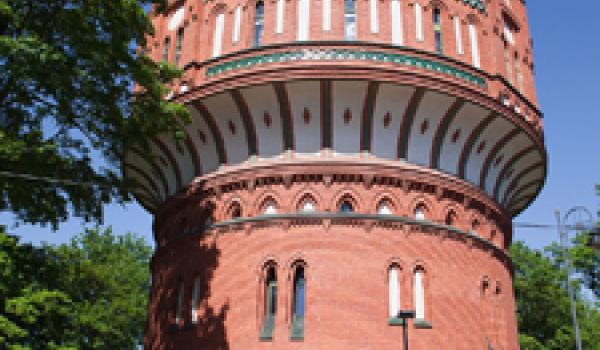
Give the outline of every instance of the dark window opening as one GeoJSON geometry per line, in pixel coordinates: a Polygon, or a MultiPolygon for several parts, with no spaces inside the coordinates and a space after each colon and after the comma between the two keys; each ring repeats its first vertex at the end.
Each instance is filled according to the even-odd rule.
{"type": "Polygon", "coordinates": [[[264,341],[272,340],[273,333],[275,325],[275,318],[277,306],[277,281],[276,272],[274,267],[270,267],[267,272],[264,289],[265,287],[265,312],[264,317],[263,324],[260,335],[260,339],[264,341]]]}
{"type": "Polygon", "coordinates": [[[169,55],[170,37],[166,37],[164,40],[163,47],[162,61],[164,62],[168,62],[169,55]]]}
{"type": "Polygon", "coordinates": [[[260,46],[264,29],[264,1],[260,1],[256,3],[255,12],[255,18],[254,39],[254,43],[253,41],[254,46],[260,46]]]}
{"type": "Polygon", "coordinates": [[[347,200],[346,200],[342,202],[339,209],[340,213],[352,213],[354,212],[354,208],[352,204],[352,203],[347,200]]]}
{"type": "Polygon", "coordinates": [[[292,310],[292,321],[290,338],[293,340],[302,340],[304,337],[304,326],[305,304],[305,295],[306,291],[304,270],[304,266],[297,266],[294,277],[293,301],[292,310]]]}
{"type": "Polygon", "coordinates": [[[442,36],[441,21],[441,14],[439,9],[434,9],[433,12],[434,38],[435,36],[435,48],[436,52],[441,53],[443,52],[442,36]]]}
{"type": "Polygon", "coordinates": [[[176,40],[175,55],[175,59],[174,63],[177,68],[179,65],[180,60],[181,56],[182,45],[184,33],[184,28],[180,28],[177,32],[176,40]]]}

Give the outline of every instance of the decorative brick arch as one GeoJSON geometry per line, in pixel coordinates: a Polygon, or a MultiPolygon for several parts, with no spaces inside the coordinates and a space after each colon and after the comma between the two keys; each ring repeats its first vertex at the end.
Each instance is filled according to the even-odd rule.
{"type": "Polygon", "coordinates": [[[350,188],[343,188],[333,195],[332,200],[328,209],[333,212],[338,212],[341,204],[345,201],[349,201],[353,206],[353,210],[357,213],[364,211],[366,206],[365,206],[360,195],[354,190],[350,188]]]}
{"type": "Polygon", "coordinates": [[[325,201],[319,193],[309,186],[306,186],[298,192],[296,196],[292,200],[290,204],[290,211],[301,211],[301,204],[304,203],[304,200],[309,197],[314,201],[315,207],[315,211],[324,211],[325,207],[325,201]]]}
{"type": "Polygon", "coordinates": [[[370,211],[374,213],[378,213],[379,206],[382,202],[386,201],[390,204],[392,211],[393,215],[399,215],[405,211],[405,208],[402,207],[402,202],[398,199],[396,195],[388,191],[384,191],[386,192],[379,193],[374,199],[370,207],[365,210],[370,211]]]}

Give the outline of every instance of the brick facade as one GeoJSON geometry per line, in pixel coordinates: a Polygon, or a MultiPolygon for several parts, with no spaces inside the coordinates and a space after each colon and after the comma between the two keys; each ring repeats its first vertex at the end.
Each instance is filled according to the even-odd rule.
{"type": "Polygon", "coordinates": [[[124,174],[141,182],[137,197],[156,216],[153,229],[157,247],[152,262],[152,285],[145,349],[309,349],[313,350],[400,349],[403,329],[391,315],[389,268],[397,268],[400,309],[416,310],[423,301],[425,318],[408,322],[410,349],[494,349],[515,350],[519,349],[509,250],[512,239],[512,217],[528,206],[541,189],[547,170],[542,128],[542,115],[537,106],[533,74],[533,57],[524,0],[465,1],[461,0],[356,0],[356,41],[344,38],[344,0],[331,0],[331,29],[323,30],[324,0],[264,0],[264,31],[259,45],[254,47],[254,18],[257,1],[171,0],[168,12],[152,18],[157,31],[147,42],[147,55],[159,61],[165,52],[164,39],[169,37],[168,61],[174,62],[178,30],[184,29],[179,64],[185,74],[172,84],[169,97],[186,105],[192,113],[192,123],[184,127],[184,140],[172,140],[163,135],[144,150],[131,149],[124,158],[124,174]],[[309,41],[298,42],[298,1],[309,1],[309,41]],[[403,46],[392,46],[392,1],[399,1],[403,46]],[[433,10],[440,10],[443,53],[435,53],[433,10]],[[219,13],[225,16],[219,56],[213,57],[215,22],[219,13]],[[470,24],[476,29],[480,67],[474,67],[470,24]],[[417,40],[415,6],[422,6],[423,41],[417,40]],[[303,314],[294,314],[296,289],[304,291],[303,314]],[[239,41],[233,40],[237,7],[241,8],[239,41]],[[283,6],[283,31],[277,34],[277,6],[283,6]],[[457,50],[455,18],[459,20],[463,52],[457,50]],[[370,10],[377,6],[377,32],[372,31],[370,10]],[[272,323],[266,309],[276,301],[272,323]],[[422,297],[416,274],[422,276],[422,297]],[[295,277],[302,265],[305,277],[295,277]]]}

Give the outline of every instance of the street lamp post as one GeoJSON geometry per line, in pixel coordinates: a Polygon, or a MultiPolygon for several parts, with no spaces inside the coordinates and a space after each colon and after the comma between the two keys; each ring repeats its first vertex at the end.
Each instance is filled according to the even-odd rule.
{"type": "Polygon", "coordinates": [[[415,317],[415,311],[413,310],[400,310],[397,317],[402,320],[403,330],[403,334],[404,350],[408,350],[408,319],[411,319],[415,317]]]}
{"type": "Polygon", "coordinates": [[[561,214],[559,210],[556,210],[557,225],[560,239],[561,248],[564,254],[567,272],[567,291],[570,302],[573,326],[575,331],[575,334],[577,350],[582,350],[580,331],[578,322],[575,298],[573,289],[570,280],[573,268],[569,250],[568,249],[568,229],[573,228],[578,231],[582,231],[592,228],[592,215],[585,207],[575,207],[568,211],[561,221],[561,214]],[[565,225],[569,220],[574,220],[573,224],[565,225]]]}

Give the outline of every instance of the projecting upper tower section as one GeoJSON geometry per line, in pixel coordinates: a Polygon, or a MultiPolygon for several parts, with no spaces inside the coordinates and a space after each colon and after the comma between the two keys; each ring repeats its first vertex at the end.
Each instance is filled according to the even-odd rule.
{"type": "Polygon", "coordinates": [[[492,200],[504,214],[516,215],[530,204],[542,188],[546,175],[546,154],[543,137],[542,115],[538,108],[535,93],[532,51],[524,1],[520,0],[208,0],[185,0],[170,3],[167,13],[152,18],[157,31],[143,51],[155,60],[169,62],[183,69],[183,76],[172,84],[168,98],[186,104],[192,115],[192,123],[185,126],[185,139],[173,141],[164,135],[152,141],[150,150],[129,149],[123,163],[125,175],[136,179],[140,186],[135,193],[150,211],[158,208],[171,197],[204,181],[238,169],[288,163],[305,164],[315,161],[371,162],[395,167],[414,166],[439,178],[453,179],[462,192],[478,193],[492,200]]]}
{"type": "MultiPolygon", "coordinates": [[[[186,69],[185,80],[198,84],[237,67],[216,65],[217,59],[244,53],[260,47],[277,47],[307,43],[340,43],[360,45],[370,43],[372,49],[403,48],[431,53],[440,59],[448,59],[481,71],[492,79],[488,92],[493,95],[504,94],[523,109],[531,108],[535,111],[536,101],[532,44],[526,17],[525,1],[521,0],[261,0],[228,0],[190,1],[171,1],[168,12],[153,19],[157,34],[149,42],[145,52],[157,61],[167,61],[186,69]]],[[[257,62],[241,62],[247,68],[257,62]]],[[[354,65],[360,62],[347,62],[354,65]]]]}

